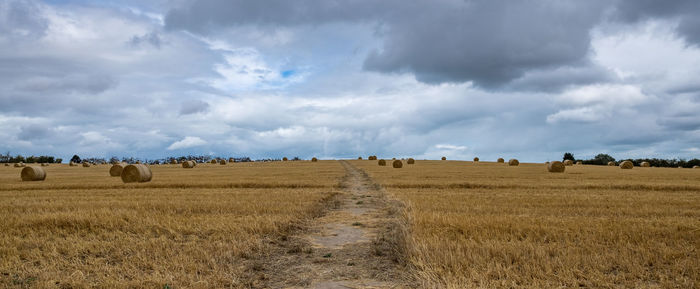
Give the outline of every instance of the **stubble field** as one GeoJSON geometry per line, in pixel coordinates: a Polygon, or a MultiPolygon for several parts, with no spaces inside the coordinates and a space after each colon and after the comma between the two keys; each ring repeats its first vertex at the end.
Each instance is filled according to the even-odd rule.
{"type": "MultiPolygon", "coordinates": [[[[490,162],[424,161],[398,169],[378,166],[376,161],[354,160],[349,163],[363,170],[393,198],[403,203],[407,234],[400,236],[403,270],[409,271],[412,287],[427,288],[694,288],[700,286],[700,169],[636,168],[630,170],[597,166],[569,166],[562,174],[548,173],[543,164],[521,164],[518,168],[490,162]]],[[[336,161],[307,162],[241,163],[224,165],[200,164],[194,169],[183,169],[178,165],[151,166],[155,178],[148,184],[123,184],[119,178],[108,177],[109,165],[86,168],[57,165],[47,166],[48,178],[43,182],[20,182],[19,169],[0,166],[0,287],[23,288],[79,288],[83,287],[180,288],[246,288],[257,282],[246,260],[269,254],[268,242],[293,233],[304,221],[324,213],[324,201],[332,195],[346,170],[336,161]]]]}
{"type": "Polygon", "coordinates": [[[415,165],[406,165],[401,169],[377,166],[375,162],[353,161],[355,165],[367,171],[372,178],[384,187],[389,195],[404,202],[408,208],[406,214],[412,231],[408,237],[407,260],[422,287],[459,288],[570,288],[575,287],[598,288],[695,288],[700,285],[700,169],[638,168],[623,170],[617,167],[569,165],[564,173],[548,173],[543,164],[522,164],[517,167],[487,162],[417,161],[415,165]]]}
{"type": "Polygon", "coordinates": [[[45,168],[49,176],[42,182],[20,182],[18,168],[0,166],[0,287],[29,288],[246,288],[256,276],[249,276],[246,260],[266,252],[267,241],[289,233],[299,221],[310,218],[322,210],[319,206],[323,199],[328,197],[345,170],[335,161],[321,161],[317,163],[298,162],[215,164],[199,164],[195,169],[184,169],[177,165],[151,166],[154,177],[150,183],[125,184],[117,177],[109,177],[109,165],[100,165],[87,168],[52,165],[45,168]]]}

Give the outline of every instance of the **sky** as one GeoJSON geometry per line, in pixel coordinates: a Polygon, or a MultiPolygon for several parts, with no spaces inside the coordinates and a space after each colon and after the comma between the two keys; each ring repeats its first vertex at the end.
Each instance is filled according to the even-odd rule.
{"type": "Polygon", "coordinates": [[[288,157],[351,158],[362,156],[467,159],[493,160],[500,157],[532,162],[560,159],[565,151],[574,153],[577,158],[590,158],[601,152],[619,158],[700,158],[700,1],[612,0],[470,0],[334,0],[232,0],[76,1],[0,0],[0,149],[1,153],[109,158],[113,156],[153,159],[184,155],[247,156],[255,159],[288,157]]]}

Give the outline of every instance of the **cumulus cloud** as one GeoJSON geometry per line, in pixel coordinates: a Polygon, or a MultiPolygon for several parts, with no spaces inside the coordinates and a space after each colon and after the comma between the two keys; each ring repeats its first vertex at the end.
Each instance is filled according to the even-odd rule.
{"type": "Polygon", "coordinates": [[[176,150],[195,147],[197,146],[201,146],[206,144],[206,141],[205,141],[198,137],[194,137],[188,136],[183,139],[179,141],[177,141],[173,143],[169,146],[166,148],[169,150],[176,150]]]}

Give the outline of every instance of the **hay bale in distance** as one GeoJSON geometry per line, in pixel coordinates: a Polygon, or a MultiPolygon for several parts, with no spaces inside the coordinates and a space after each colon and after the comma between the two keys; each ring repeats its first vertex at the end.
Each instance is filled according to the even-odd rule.
{"type": "Polygon", "coordinates": [[[89,167],[92,165],[88,162],[85,162],[81,164],[83,165],[81,166],[85,167],[89,167]]]}
{"type": "Polygon", "coordinates": [[[227,163],[227,161],[223,159],[222,158],[219,162],[220,165],[226,165],[227,163]]]}
{"type": "Polygon", "coordinates": [[[700,168],[700,166],[696,165],[691,168],[695,169],[700,168]]]}
{"type": "Polygon", "coordinates": [[[474,157],[473,162],[479,162],[479,158],[478,157],[474,157]]]}
{"type": "Polygon", "coordinates": [[[212,164],[216,164],[217,162],[217,160],[215,159],[213,159],[209,162],[212,164]]]}
{"type": "Polygon", "coordinates": [[[133,165],[128,165],[123,169],[121,174],[121,178],[124,183],[141,182],[147,182],[151,181],[152,177],[152,173],[150,168],[143,164],[131,164],[133,165]]]}
{"type": "Polygon", "coordinates": [[[614,166],[617,164],[613,161],[610,161],[610,163],[609,161],[607,165],[610,166],[614,166]]]}
{"type": "Polygon", "coordinates": [[[45,180],[46,176],[46,173],[43,168],[35,166],[27,166],[22,169],[21,173],[21,177],[22,181],[41,181],[45,180]]]}
{"type": "Polygon", "coordinates": [[[141,164],[141,161],[138,161],[138,160],[134,163],[137,164],[141,164]]]}
{"type": "Polygon", "coordinates": [[[69,164],[69,166],[77,166],[77,163],[71,161],[69,164]]]}
{"type": "Polygon", "coordinates": [[[192,161],[183,161],[182,164],[182,168],[194,168],[196,166],[196,162],[192,161]]]}
{"type": "Polygon", "coordinates": [[[547,164],[547,168],[548,172],[557,173],[563,173],[565,170],[565,166],[562,162],[558,161],[552,161],[547,164]]]}
{"type": "Polygon", "coordinates": [[[364,159],[360,156],[356,159],[360,160],[364,159]]]}
{"type": "Polygon", "coordinates": [[[316,162],[319,160],[315,157],[314,156],[311,160],[311,162],[316,162]]]}
{"type": "Polygon", "coordinates": [[[235,161],[235,159],[233,158],[229,158],[228,162],[230,163],[234,163],[235,161]]]}
{"type": "Polygon", "coordinates": [[[369,160],[377,160],[377,156],[375,155],[371,155],[373,156],[369,156],[368,159],[369,160]]]}
{"type": "Polygon", "coordinates": [[[49,164],[47,163],[42,163],[41,166],[49,166],[49,164]]]}
{"type": "Polygon", "coordinates": [[[283,160],[284,161],[288,161],[288,158],[287,157],[283,157],[282,161],[283,160]]]}
{"type": "Polygon", "coordinates": [[[170,163],[171,164],[178,164],[178,161],[176,159],[172,159],[170,163]]]}
{"type": "Polygon", "coordinates": [[[504,163],[504,159],[502,158],[498,158],[497,161],[497,163],[504,163]]]}
{"type": "Polygon", "coordinates": [[[510,159],[508,164],[510,165],[508,166],[517,166],[519,165],[519,161],[516,159],[510,159]]]}
{"type": "Polygon", "coordinates": [[[21,167],[25,167],[25,164],[23,163],[16,163],[15,162],[14,167],[18,167],[16,168],[21,167]]]}
{"type": "Polygon", "coordinates": [[[415,164],[415,160],[413,158],[409,158],[407,161],[407,164],[415,164]]]}
{"type": "Polygon", "coordinates": [[[378,161],[378,165],[381,166],[386,166],[386,161],[382,159],[381,159],[379,160],[378,161]]]}
{"type": "Polygon", "coordinates": [[[645,161],[646,162],[643,162],[639,165],[642,167],[650,167],[650,163],[645,161]]]}
{"type": "Polygon", "coordinates": [[[578,161],[577,160],[576,165],[582,165],[583,164],[582,161],[578,161]]]}
{"type": "Polygon", "coordinates": [[[5,163],[4,166],[10,166],[10,164],[9,163],[5,163]]]}
{"type": "Polygon", "coordinates": [[[448,159],[445,158],[447,157],[442,156],[444,157],[441,157],[441,161],[442,159],[443,161],[448,159]]]}
{"type": "Polygon", "coordinates": [[[120,177],[122,172],[124,168],[127,164],[123,163],[116,163],[118,164],[113,164],[110,168],[109,172],[111,177],[120,177]]]}
{"type": "Polygon", "coordinates": [[[620,165],[619,165],[621,169],[632,169],[634,166],[632,162],[630,161],[625,161],[621,162],[620,165]]]}
{"type": "Polygon", "coordinates": [[[392,164],[393,168],[402,168],[403,164],[401,161],[402,160],[394,160],[392,164]]]}
{"type": "Polygon", "coordinates": [[[574,164],[575,163],[571,160],[564,160],[563,163],[565,166],[573,166],[574,164]]]}

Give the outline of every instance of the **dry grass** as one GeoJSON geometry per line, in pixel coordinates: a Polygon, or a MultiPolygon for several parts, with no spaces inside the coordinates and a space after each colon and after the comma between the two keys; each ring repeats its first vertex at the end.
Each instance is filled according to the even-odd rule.
{"type": "Polygon", "coordinates": [[[46,181],[32,184],[21,182],[18,169],[0,168],[0,233],[0,287],[21,288],[166,288],[246,288],[256,281],[248,260],[267,253],[268,241],[287,234],[295,225],[316,214],[321,200],[327,197],[344,173],[343,169],[336,161],[320,161],[313,164],[305,162],[237,163],[227,166],[201,164],[197,170],[184,170],[175,166],[152,166],[153,181],[149,183],[122,184],[120,179],[108,176],[109,165],[80,168],[58,165],[44,168],[50,176],[46,181]]]}
{"type": "Polygon", "coordinates": [[[564,173],[554,174],[548,173],[545,165],[523,163],[518,168],[483,162],[477,167],[458,162],[424,161],[398,171],[357,161],[352,164],[365,170],[393,196],[407,203],[407,214],[411,229],[406,255],[421,287],[458,288],[520,288],[589,287],[602,288],[697,288],[700,284],[700,176],[697,171],[660,168],[641,170],[627,170],[606,166],[569,166],[564,173]]]}

